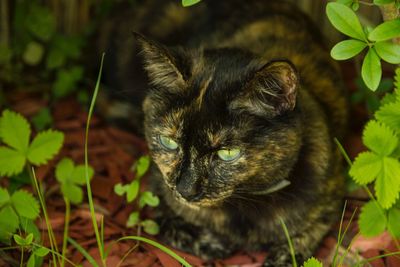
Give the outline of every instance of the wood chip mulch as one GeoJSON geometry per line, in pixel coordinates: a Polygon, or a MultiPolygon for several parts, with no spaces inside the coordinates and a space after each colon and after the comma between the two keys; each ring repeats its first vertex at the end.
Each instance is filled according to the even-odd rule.
{"type": "MultiPolygon", "coordinates": [[[[129,215],[136,207],[126,203],[124,198],[117,196],[113,191],[114,185],[119,182],[126,183],[133,179],[133,174],[130,169],[137,158],[147,153],[146,144],[142,139],[130,133],[108,125],[96,116],[92,119],[89,137],[89,163],[95,170],[95,176],[91,183],[98,222],[104,215],[104,238],[105,246],[111,248],[107,260],[107,266],[169,267],[182,266],[162,251],[144,243],[126,242],[114,243],[117,239],[124,236],[137,234],[137,229],[125,227],[129,215]]],[[[49,164],[36,169],[36,174],[46,188],[46,201],[50,219],[53,228],[60,248],[61,246],[64,223],[64,203],[59,193],[59,189],[54,177],[54,166],[62,158],[67,156],[72,158],[76,163],[80,164],[84,163],[84,136],[87,113],[73,98],[59,102],[52,110],[54,121],[54,128],[62,131],[65,135],[65,141],[61,153],[49,164]]],[[[88,204],[83,204],[72,208],[69,235],[88,251],[98,261],[99,255],[92,225],[88,204]]],[[[364,240],[357,236],[354,242],[358,247],[359,253],[354,250],[350,250],[342,266],[349,266],[354,263],[357,258],[368,258],[396,250],[396,246],[390,239],[382,237],[378,240],[364,240]]],[[[260,266],[268,254],[264,252],[252,253],[240,252],[227,259],[217,260],[207,265],[219,267],[226,266],[238,266],[253,267],[260,266]]],[[[48,105],[46,101],[34,95],[25,93],[11,96],[11,101],[14,110],[29,118],[33,115],[42,107],[48,105]]],[[[338,223],[332,229],[331,233],[323,240],[315,255],[324,262],[324,266],[328,266],[333,257],[337,241],[338,223]]],[[[348,198],[348,203],[344,218],[344,227],[348,224],[353,211],[361,206],[367,198],[364,194],[356,193],[348,198]]],[[[71,246],[68,249],[68,257],[72,262],[86,266],[92,266],[81,253],[71,246]]],[[[400,266],[400,260],[397,256],[372,261],[370,267],[387,266],[391,267],[400,266]]],[[[339,254],[344,255],[348,244],[358,231],[355,220],[349,228],[348,234],[339,248],[339,254]]],[[[197,257],[174,250],[194,266],[202,266],[206,263],[197,257]]],[[[43,233],[43,239],[47,242],[46,235],[47,231],[45,222],[39,220],[38,224],[43,233]]],[[[151,212],[144,210],[144,215],[148,217],[151,212]]],[[[0,260],[0,266],[9,266],[0,260]]],[[[156,240],[157,239],[146,235],[142,235],[156,240]]]]}

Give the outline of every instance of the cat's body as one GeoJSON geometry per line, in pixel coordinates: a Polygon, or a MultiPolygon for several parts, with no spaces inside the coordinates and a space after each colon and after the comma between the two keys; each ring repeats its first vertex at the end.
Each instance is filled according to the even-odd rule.
{"type": "Polygon", "coordinates": [[[182,12],[183,22],[164,30],[161,24],[153,37],[163,41],[176,36],[169,44],[179,44],[190,48],[167,48],[136,34],[136,40],[140,45],[150,83],[143,105],[145,120],[145,134],[154,163],[151,178],[154,192],[160,196],[164,205],[160,210],[161,233],[167,243],[206,258],[224,257],[238,249],[255,250],[267,249],[270,253],[265,266],[286,266],[291,263],[281,221],[287,226],[299,258],[311,255],[340,209],[340,204],[343,184],[340,155],[333,141],[334,137],[341,138],[345,129],[347,110],[344,91],[338,70],[312,26],[306,17],[290,5],[283,2],[249,1],[214,1],[210,0],[192,9],[184,10],[169,4],[171,18],[182,12]],[[184,31],[192,23],[195,31],[184,31]]]}

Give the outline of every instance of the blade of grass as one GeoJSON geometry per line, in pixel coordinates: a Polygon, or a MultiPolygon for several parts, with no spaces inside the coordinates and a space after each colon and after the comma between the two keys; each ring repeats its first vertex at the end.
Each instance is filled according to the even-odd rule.
{"type": "Polygon", "coordinates": [[[360,262],[357,266],[365,266],[362,264],[367,263],[368,263],[377,259],[383,258],[391,256],[400,255],[400,251],[396,251],[396,252],[387,253],[387,254],[380,255],[366,259],[365,259],[361,261],[360,262]]]}
{"type": "Polygon", "coordinates": [[[173,251],[170,249],[154,241],[153,240],[138,236],[127,236],[119,239],[116,241],[119,242],[125,240],[131,240],[142,241],[151,245],[161,250],[169,255],[175,259],[184,266],[187,267],[192,267],[188,262],[173,251]]]}
{"type": "Polygon", "coordinates": [[[281,217],[280,220],[280,221],[286,237],[287,239],[290,252],[292,258],[293,266],[293,267],[297,267],[296,257],[295,256],[295,252],[292,241],[290,237],[289,232],[285,223],[281,217]]]}
{"type": "MultiPolygon", "coordinates": [[[[43,194],[39,186],[39,184],[33,167],[32,166],[29,170],[29,171],[32,176],[36,191],[39,198],[39,201],[44,215],[47,228],[49,237],[49,240],[51,248],[53,260],[53,263],[55,267],[57,266],[57,263],[55,255],[60,253],[58,253],[58,252],[57,244],[53,230],[48,216],[43,194]]],[[[61,262],[59,257],[56,257],[60,265],[60,261],[61,262]]]]}
{"type": "Polygon", "coordinates": [[[104,244],[102,243],[102,239],[99,232],[98,225],[96,220],[94,207],[92,193],[89,176],[88,159],[88,138],[89,132],[90,122],[93,112],[100,84],[101,77],[103,65],[104,57],[105,54],[103,52],[101,59],[100,67],[98,76],[94,92],[92,98],[89,110],[86,124],[85,137],[84,153],[85,163],[84,162],[85,168],[85,175],[86,179],[87,193],[92,221],[93,226],[99,251],[103,266],[105,266],[104,249],[104,244]]]}
{"type": "Polygon", "coordinates": [[[347,205],[347,200],[346,200],[343,208],[340,222],[338,234],[338,241],[335,249],[335,253],[332,261],[332,265],[335,266],[340,244],[342,228],[343,224],[344,216],[347,205]]]}
{"type": "MultiPolygon", "coordinates": [[[[339,244],[342,244],[344,238],[352,222],[357,211],[357,207],[353,212],[351,217],[350,218],[349,222],[346,227],[341,239],[339,240],[338,241],[339,244]]],[[[352,245],[354,241],[356,236],[358,236],[358,233],[351,241],[345,252],[345,253],[341,258],[338,266],[342,266],[343,262],[351,248],[352,245]]]]}
{"type": "Polygon", "coordinates": [[[68,238],[68,242],[72,244],[89,262],[90,263],[95,267],[99,267],[98,263],[97,263],[91,255],[81,246],[73,239],[69,237],[68,238]]]}

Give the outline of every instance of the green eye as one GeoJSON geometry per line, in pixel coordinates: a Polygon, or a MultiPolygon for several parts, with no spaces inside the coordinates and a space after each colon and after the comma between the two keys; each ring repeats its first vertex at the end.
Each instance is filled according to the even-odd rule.
{"type": "Polygon", "coordinates": [[[240,154],[240,149],[235,148],[233,149],[224,149],[217,151],[217,154],[220,159],[226,161],[232,161],[238,158],[239,158],[240,154]]]}
{"type": "Polygon", "coordinates": [[[172,139],[168,137],[164,136],[159,136],[159,141],[161,144],[163,146],[169,150],[176,150],[178,148],[178,144],[172,139]]]}

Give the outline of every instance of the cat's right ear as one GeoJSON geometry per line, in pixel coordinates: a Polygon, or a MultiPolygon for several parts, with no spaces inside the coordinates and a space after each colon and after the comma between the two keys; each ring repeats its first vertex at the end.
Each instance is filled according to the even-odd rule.
{"type": "Polygon", "coordinates": [[[133,34],[139,45],[141,49],[141,53],[144,59],[144,67],[148,75],[151,84],[158,86],[168,87],[174,90],[179,90],[185,87],[185,82],[184,78],[182,74],[179,70],[177,66],[177,62],[171,52],[164,46],[159,44],[154,41],[150,40],[139,33],[133,32],[133,34]]]}

